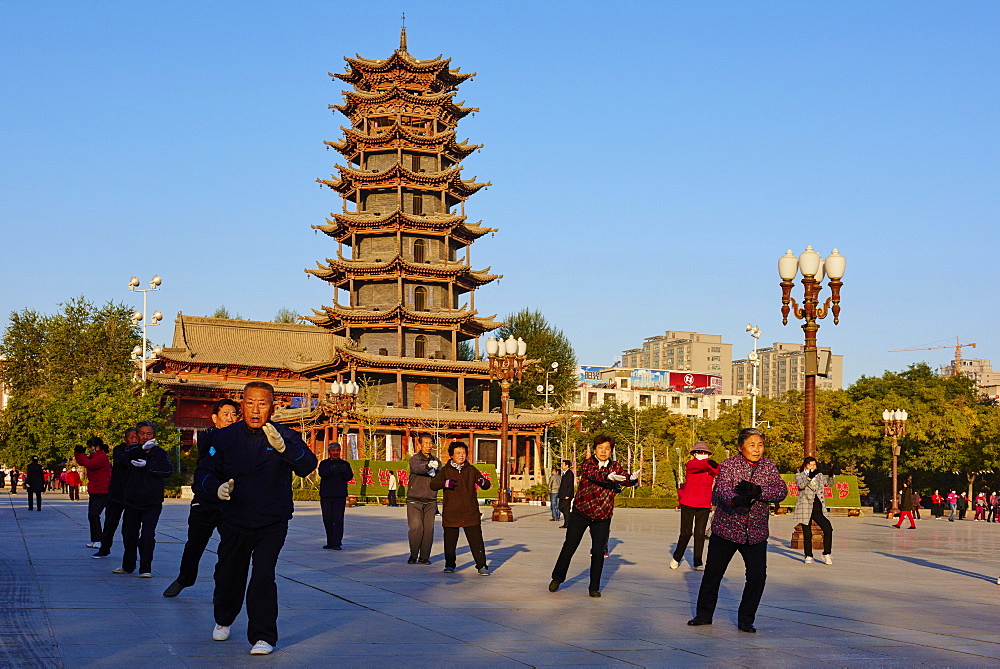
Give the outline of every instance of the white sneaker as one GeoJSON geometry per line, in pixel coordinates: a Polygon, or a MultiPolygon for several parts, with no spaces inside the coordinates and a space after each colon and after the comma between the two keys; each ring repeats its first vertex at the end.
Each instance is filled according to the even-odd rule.
{"type": "Polygon", "coordinates": [[[224,641],[228,639],[230,635],[230,626],[222,626],[217,624],[214,628],[212,635],[213,640],[218,641],[224,641]]]}
{"type": "Polygon", "coordinates": [[[272,645],[262,640],[258,640],[254,645],[250,651],[250,655],[266,655],[271,653],[274,649],[272,645]]]}
{"type": "Polygon", "coordinates": [[[90,542],[86,544],[86,547],[91,548],[99,548],[99,543],[90,542]]]}
{"type": "Polygon", "coordinates": [[[140,573],[140,578],[152,578],[152,574],[149,572],[143,572],[145,573],[140,573]]]}
{"type": "Polygon", "coordinates": [[[672,558],[671,558],[669,566],[670,568],[676,570],[679,566],[680,563],[676,560],[672,558]]]}
{"type": "Polygon", "coordinates": [[[805,557],[804,559],[804,563],[807,564],[812,564],[814,561],[815,560],[811,557],[805,557]]]}
{"type": "Polygon", "coordinates": [[[998,577],[997,582],[998,585],[1000,585],[1000,577],[998,577]]]}
{"type": "Polygon", "coordinates": [[[825,553],[822,557],[824,563],[828,565],[832,565],[833,563],[831,555],[825,553]]]}
{"type": "Polygon", "coordinates": [[[697,565],[692,568],[696,571],[704,571],[705,568],[704,565],[697,565]]]}

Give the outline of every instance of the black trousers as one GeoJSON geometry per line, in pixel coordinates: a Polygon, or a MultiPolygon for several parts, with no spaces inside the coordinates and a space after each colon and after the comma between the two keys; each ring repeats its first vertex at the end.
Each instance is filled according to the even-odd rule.
{"type": "Polygon", "coordinates": [[[218,505],[194,502],[190,508],[188,522],[188,537],[182,555],[179,573],[177,580],[182,586],[189,587],[195,584],[198,574],[200,560],[207,546],[209,541],[221,522],[221,510],[218,505]]]}
{"type": "Polygon", "coordinates": [[[604,563],[604,555],[608,542],[610,531],[611,519],[595,520],[578,511],[574,510],[566,518],[567,527],[565,540],[552,573],[552,580],[561,583],[565,581],[572,558],[588,528],[591,536],[591,543],[590,590],[599,591],[604,563]]]}
{"type": "Polygon", "coordinates": [[[714,534],[709,539],[708,553],[706,567],[699,591],[696,610],[698,617],[712,620],[716,606],[721,581],[733,556],[739,551],[745,564],[746,581],[738,611],[738,623],[753,624],[766,581],[766,569],[767,541],[762,541],[755,544],[739,544],[722,538],[714,534]]]}
{"type": "Polygon", "coordinates": [[[98,550],[100,555],[109,555],[111,547],[113,543],[115,533],[117,530],[125,508],[124,505],[109,498],[108,502],[105,509],[105,518],[103,530],[101,534],[101,548],[98,550]]]}
{"type": "Polygon", "coordinates": [[[803,541],[804,555],[807,557],[813,557],[813,552],[811,522],[815,522],[820,527],[823,532],[823,555],[829,555],[832,551],[832,540],[833,530],[831,522],[822,512],[822,505],[817,499],[813,507],[810,524],[803,525],[803,541]]]}
{"type": "Polygon", "coordinates": [[[287,534],[287,520],[251,530],[222,524],[219,528],[220,540],[218,551],[218,562],[215,569],[214,613],[216,624],[230,627],[242,608],[245,596],[248,619],[247,639],[252,644],[262,640],[274,646],[278,641],[277,622],[278,609],[275,576],[276,563],[287,534]],[[247,576],[252,562],[253,567],[248,585],[247,576]]]}
{"type": "MultiPolygon", "coordinates": [[[[481,523],[470,526],[464,527],[465,535],[478,570],[487,566],[485,548],[481,523]]],[[[460,527],[443,527],[444,541],[445,567],[455,569],[457,560],[457,544],[460,527]]]]}
{"type": "Polygon", "coordinates": [[[397,490],[389,490],[387,495],[388,501],[389,506],[395,507],[398,506],[397,501],[397,490]]]}
{"type": "Polygon", "coordinates": [[[162,504],[154,507],[143,509],[138,509],[125,506],[122,523],[123,548],[122,569],[131,574],[136,569],[136,557],[138,552],[140,573],[150,573],[155,545],[155,535],[156,527],[162,508],[162,504]]]}
{"type": "Polygon", "coordinates": [[[91,542],[100,542],[102,538],[101,514],[107,505],[108,499],[108,493],[96,494],[90,493],[88,501],[88,517],[90,538],[91,542]]]}
{"type": "Polygon", "coordinates": [[[346,497],[321,497],[320,501],[322,516],[326,534],[326,545],[337,547],[341,547],[344,530],[344,519],[346,503],[346,497]]]}
{"type": "Polygon", "coordinates": [[[11,482],[11,493],[16,494],[17,492],[17,486],[18,482],[15,477],[11,482]]]}
{"type": "Polygon", "coordinates": [[[681,505],[680,509],[681,513],[680,532],[675,550],[673,554],[673,559],[680,562],[683,558],[687,545],[693,534],[694,538],[693,558],[692,562],[695,567],[703,564],[704,546],[706,535],[706,528],[711,508],[700,508],[681,505]]]}
{"type": "Polygon", "coordinates": [[[33,510],[33,497],[37,502],[37,507],[40,512],[41,508],[41,500],[42,490],[34,490],[30,489],[27,489],[28,501],[28,506],[29,510],[33,510]]]}
{"type": "Polygon", "coordinates": [[[559,499],[559,511],[562,516],[564,524],[566,524],[571,513],[573,501],[571,497],[567,499],[559,499]]]}

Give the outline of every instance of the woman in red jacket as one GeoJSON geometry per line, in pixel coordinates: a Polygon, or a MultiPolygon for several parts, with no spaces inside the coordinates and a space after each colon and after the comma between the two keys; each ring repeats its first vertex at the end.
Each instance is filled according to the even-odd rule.
{"type": "Polygon", "coordinates": [[[81,477],[75,466],[69,471],[65,473],[66,477],[65,481],[69,492],[69,500],[79,501],[79,488],[81,484],[81,477]]]}
{"type": "Polygon", "coordinates": [[[712,451],[710,446],[704,442],[697,442],[689,453],[693,457],[686,464],[686,473],[685,482],[678,491],[681,515],[680,532],[677,543],[670,562],[670,569],[677,569],[682,561],[688,543],[692,536],[693,525],[694,544],[692,564],[694,569],[699,571],[703,570],[703,557],[707,523],[712,504],[712,494],[715,479],[719,471],[719,465],[711,459],[712,451]]]}
{"type": "Polygon", "coordinates": [[[100,517],[107,504],[111,472],[111,464],[107,454],[108,448],[100,437],[94,436],[87,441],[87,448],[78,445],[75,450],[75,461],[87,470],[89,500],[88,505],[88,518],[90,530],[90,542],[87,547],[101,549],[102,526],[100,517]]]}

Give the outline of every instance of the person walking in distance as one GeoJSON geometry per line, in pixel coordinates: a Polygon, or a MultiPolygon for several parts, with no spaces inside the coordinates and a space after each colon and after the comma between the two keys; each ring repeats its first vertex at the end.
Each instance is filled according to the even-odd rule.
{"type": "Polygon", "coordinates": [[[6,486],[6,482],[7,474],[6,470],[0,469],[0,490],[3,490],[6,486]]]}
{"type": "Polygon", "coordinates": [[[221,642],[229,638],[231,625],[243,607],[245,595],[248,622],[247,634],[252,656],[272,653],[278,640],[278,604],[275,577],[276,562],[283,547],[294,508],[292,497],[292,474],[304,477],[316,469],[317,459],[295,430],[270,422],[274,409],[274,388],[266,382],[251,382],[245,386],[241,403],[242,420],[213,433],[213,451],[199,461],[193,484],[205,494],[215,494],[222,500],[218,562],[215,569],[214,612],[215,624],[211,638],[221,642]]]}
{"type": "Polygon", "coordinates": [[[900,494],[899,513],[899,521],[892,526],[899,529],[902,524],[904,519],[908,519],[910,524],[908,529],[915,529],[916,526],[913,515],[914,501],[914,496],[909,482],[906,482],[900,494]]]}
{"type": "Polygon", "coordinates": [[[594,454],[583,462],[580,469],[580,485],[574,501],[574,507],[566,521],[567,528],[564,542],[553,570],[549,591],[556,592],[565,580],[571,560],[585,533],[589,528],[591,539],[591,556],[589,596],[600,597],[601,580],[613,513],[615,495],[626,486],[637,485],[639,472],[630,473],[619,463],[611,459],[615,441],[611,436],[599,435],[594,438],[594,454]]]}
{"type": "Polygon", "coordinates": [[[732,558],[737,552],[741,553],[746,569],[746,582],[737,614],[738,628],[741,632],[755,633],[755,615],[765,587],[769,505],[783,501],[789,490],[779,473],[776,464],[763,456],[765,448],[765,435],[757,428],[744,428],[738,435],[737,442],[739,453],[721,463],[713,494],[713,501],[716,507],[709,544],[706,567],[698,594],[695,617],[688,621],[688,626],[712,625],[721,581],[732,558]]]}
{"type": "Polygon", "coordinates": [[[24,485],[28,495],[28,509],[33,511],[33,497],[37,504],[37,511],[41,510],[42,491],[44,490],[44,478],[43,469],[39,461],[38,456],[32,456],[31,461],[26,470],[27,477],[24,485]]]}
{"type": "Polygon", "coordinates": [[[398,505],[397,500],[398,480],[394,471],[390,471],[388,485],[388,506],[393,507],[397,507],[398,505]]]}
{"type": "Polygon", "coordinates": [[[407,563],[430,565],[430,552],[433,544],[434,522],[436,511],[436,500],[437,494],[430,486],[431,481],[441,467],[441,463],[432,453],[434,446],[433,438],[427,434],[421,434],[418,439],[419,451],[409,458],[409,486],[406,498],[407,517],[410,554],[407,563]]]}
{"type": "Polygon", "coordinates": [[[124,510],[122,523],[123,555],[121,568],[112,571],[119,574],[131,573],[135,570],[137,553],[140,577],[152,578],[151,568],[155,545],[155,534],[164,499],[164,480],[174,472],[173,467],[166,453],[156,442],[156,428],[152,422],[142,422],[137,425],[137,433],[140,443],[129,448],[125,453],[132,468],[127,477],[124,495],[124,510]]]}
{"type": "Polygon", "coordinates": [[[562,477],[562,473],[560,469],[556,468],[552,468],[548,481],[549,500],[551,516],[550,521],[561,521],[561,516],[559,506],[559,489],[562,477]]]}
{"type": "Polygon", "coordinates": [[[981,521],[985,521],[986,495],[981,491],[975,498],[975,507],[974,522],[981,521]]]}
{"type": "MultiPolygon", "coordinates": [[[[176,597],[186,587],[193,586],[197,580],[200,560],[213,534],[218,528],[221,518],[221,501],[217,495],[210,495],[201,490],[193,489],[194,496],[189,511],[187,540],[182,554],[178,577],[164,590],[163,597],[176,597]]],[[[212,439],[215,431],[229,426],[238,420],[239,405],[232,399],[220,399],[214,403],[211,418],[213,425],[198,434],[197,443],[199,461],[213,450],[212,439]]]]}
{"type": "Polygon", "coordinates": [[[348,482],[355,478],[350,463],[341,458],[342,448],[339,443],[333,443],[328,448],[328,458],[319,463],[318,472],[321,480],[320,489],[320,502],[323,521],[326,534],[326,542],[323,549],[341,550],[344,530],[344,519],[348,490],[348,482]]]}
{"type": "Polygon", "coordinates": [[[565,529],[567,526],[567,521],[571,511],[575,494],[575,476],[569,460],[562,460],[561,469],[562,469],[558,494],[558,503],[563,522],[559,529],[565,529]]]}
{"type": "Polygon", "coordinates": [[[954,522],[958,504],[958,496],[955,490],[951,490],[947,495],[946,500],[950,513],[948,518],[949,522],[954,522]]]}
{"type": "Polygon", "coordinates": [[[126,453],[127,449],[138,444],[138,434],[135,426],[125,430],[123,437],[124,441],[113,449],[111,454],[112,472],[108,492],[108,501],[105,510],[105,516],[104,525],[101,536],[101,547],[91,556],[97,560],[108,556],[124,510],[124,499],[125,485],[129,472],[132,468],[126,453]]]}
{"type": "Polygon", "coordinates": [[[813,563],[813,542],[812,523],[814,522],[821,528],[823,535],[823,550],[822,559],[825,564],[832,565],[832,540],[833,530],[825,502],[825,489],[834,483],[832,465],[828,476],[820,473],[816,459],[810,456],[805,458],[799,472],[795,476],[798,495],[793,518],[794,522],[802,526],[803,538],[804,563],[809,564],[813,563]]]}
{"type": "Polygon", "coordinates": [[[713,485],[719,470],[719,464],[711,459],[712,449],[706,442],[697,442],[690,452],[691,458],[685,465],[686,472],[685,481],[678,492],[681,515],[679,537],[669,565],[671,569],[677,569],[682,560],[693,529],[694,543],[692,565],[695,570],[703,570],[704,545],[708,518],[711,510],[713,485]]]}
{"type": "Polygon", "coordinates": [[[479,575],[490,575],[487,563],[481,523],[481,515],[476,492],[477,488],[486,490],[491,487],[490,481],[481,474],[478,469],[467,461],[468,446],[463,442],[455,441],[448,446],[450,461],[439,470],[430,483],[430,488],[435,491],[443,490],[442,523],[444,538],[445,565],[444,572],[451,573],[455,571],[457,564],[456,552],[459,529],[463,528],[479,575]]]}
{"type": "Polygon", "coordinates": [[[86,469],[88,482],[88,518],[90,542],[86,544],[88,548],[101,548],[102,529],[101,514],[107,505],[109,485],[111,478],[111,464],[107,454],[108,448],[99,436],[95,436],[88,439],[86,448],[79,446],[75,447],[75,461],[86,469]]]}
{"type": "Polygon", "coordinates": [[[11,494],[17,494],[17,488],[19,480],[20,473],[15,466],[10,471],[11,494]]]}

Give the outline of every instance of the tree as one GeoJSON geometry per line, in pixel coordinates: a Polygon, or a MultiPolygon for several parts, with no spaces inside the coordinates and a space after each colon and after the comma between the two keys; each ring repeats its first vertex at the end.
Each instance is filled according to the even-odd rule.
{"type": "Polygon", "coordinates": [[[511,386],[511,396],[519,406],[539,405],[544,402],[536,390],[536,386],[544,384],[549,370],[548,381],[554,388],[554,393],[549,396],[552,404],[554,394],[557,404],[565,404],[569,394],[576,386],[576,356],[571,344],[563,332],[549,323],[539,311],[524,309],[505,317],[506,324],[495,331],[495,337],[503,339],[510,337],[523,339],[527,345],[527,357],[540,361],[526,370],[521,381],[515,381],[511,386]],[[558,361],[558,370],[551,374],[551,364],[558,361]]]}
{"type": "Polygon", "coordinates": [[[287,307],[281,307],[276,314],[273,322],[278,323],[288,323],[290,324],[297,323],[301,318],[299,314],[293,310],[287,307]]]}
{"type": "Polygon", "coordinates": [[[232,316],[229,311],[224,305],[220,305],[212,314],[211,318],[228,319],[243,320],[242,316],[238,313],[232,316]]]}

